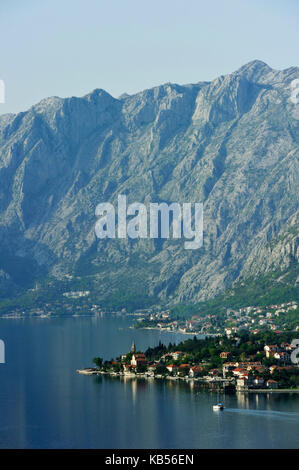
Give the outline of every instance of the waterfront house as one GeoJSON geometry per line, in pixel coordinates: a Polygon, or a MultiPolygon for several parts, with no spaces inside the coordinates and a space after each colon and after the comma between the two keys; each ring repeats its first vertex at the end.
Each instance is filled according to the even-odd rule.
{"type": "Polygon", "coordinates": [[[278,387],[278,382],[274,380],[271,379],[266,382],[267,386],[267,388],[272,389],[277,389],[278,387]]]}
{"type": "Polygon", "coordinates": [[[258,376],[253,378],[253,383],[255,387],[263,387],[265,383],[264,379],[263,378],[263,377],[258,376]]]}
{"type": "Polygon", "coordinates": [[[131,360],[131,366],[137,367],[142,365],[146,365],[146,359],[145,354],[141,353],[134,353],[131,360]]]}
{"type": "Polygon", "coordinates": [[[203,368],[199,366],[194,366],[190,368],[189,375],[191,378],[195,378],[199,376],[203,370],[203,368]]]}
{"type": "Polygon", "coordinates": [[[178,369],[178,375],[180,376],[184,376],[188,375],[189,370],[190,366],[189,364],[181,364],[178,369]]]}
{"type": "Polygon", "coordinates": [[[237,385],[236,389],[240,391],[241,390],[247,389],[249,388],[250,378],[249,380],[248,375],[244,375],[237,378],[236,386],[237,385]]]}
{"type": "Polygon", "coordinates": [[[178,368],[177,366],[173,364],[168,364],[170,365],[166,366],[167,370],[171,373],[176,373],[178,368]]]}
{"type": "Polygon", "coordinates": [[[123,371],[126,376],[126,374],[130,374],[132,373],[131,366],[127,364],[122,364],[123,368],[123,371]]]}

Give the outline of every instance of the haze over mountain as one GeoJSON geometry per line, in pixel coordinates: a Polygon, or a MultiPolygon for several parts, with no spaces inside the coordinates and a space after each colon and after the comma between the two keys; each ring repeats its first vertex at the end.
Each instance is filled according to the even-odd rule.
{"type": "Polygon", "coordinates": [[[146,292],[165,300],[189,302],[213,297],[236,281],[274,270],[287,269],[298,262],[299,188],[298,146],[299,140],[298,120],[294,119],[290,83],[299,76],[299,69],[294,67],[281,71],[274,70],[261,61],[252,61],[230,75],[220,77],[211,82],[202,82],[183,86],[169,83],[130,96],[125,94],[117,100],[100,88],[81,98],[47,98],[23,113],[0,116],[0,288],[2,297],[15,293],[19,287],[31,287],[35,280],[48,276],[62,278],[67,274],[86,278],[86,284],[104,297],[121,288],[137,291],[143,286],[146,292]],[[184,250],[184,240],[98,240],[95,236],[95,209],[98,203],[109,201],[116,205],[118,194],[127,194],[129,202],[204,202],[204,246],[197,250],[184,250]]]}

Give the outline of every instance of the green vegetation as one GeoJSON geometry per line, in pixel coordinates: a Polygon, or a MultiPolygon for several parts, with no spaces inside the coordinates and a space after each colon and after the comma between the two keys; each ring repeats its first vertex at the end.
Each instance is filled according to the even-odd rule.
{"type": "Polygon", "coordinates": [[[191,305],[181,304],[177,304],[171,308],[171,313],[174,318],[189,318],[196,314],[203,317],[209,314],[223,314],[227,308],[235,309],[248,306],[264,306],[286,302],[290,300],[299,301],[299,285],[295,283],[299,273],[299,267],[297,262],[292,268],[287,271],[281,271],[271,272],[257,278],[252,278],[235,284],[233,288],[229,289],[222,294],[210,300],[191,305]]]}
{"type": "Polygon", "coordinates": [[[226,377],[233,377],[232,370],[236,367],[242,368],[252,377],[261,377],[266,381],[270,379],[278,382],[279,388],[297,388],[299,384],[299,368],[287,361],[279,360],[272,355],[268,357],[263,349],[265,345],[276,345],[280,349],[291,343],[294,336],[294,332],[288,331],[279,334],[271,331],[267,331],[256,334],[242,332],[236,337],[229,338],[225,336],[199,339],[195,336],[177,344],[168,343],[168,347],[161,342],[155,347],[149,347],[144,353],[143,362],[134,369],[130,366],[133,353],[129,353],[124,356],[104,362],[101,358],[95,358],[93,361],[102,372],[123,372],[123,363],[129,368],[130,372],[145,373],[152,367],[155,375],[178,375],[178,377],[186,377],[193,366],[197,366],[198,377],[203,377],[207,375],[222,377],[224,364],[228,362],[233,365],[233,369],[226,372],[226,377]],[[167,368],[171,365],[177,367],[174,372],[167,368]],[[220,357],[224,350],[229,357],[220,357]],[[253,366],[250,370],[246,369],[249,364],[253,366]]]}
{"type": "MultiPolygon", "coordinates": [[[[11,312],[17,310],[27,313],[31,309],[43,308],[48,303],[52,314],[65,314],[89,310],[93,304],[98,304],[103,311],[119,311],[124,309],[128,312],[133,312],[139,309],[149,309],[156,305],[161,305],[160,300],[150,295],[146,287],[146,281],[140,272],[134,272],[133,268],[128,265],[128,275],[125,280],[116,278],[114,291],[109,293],[103,292],[98,288],[99,282],[95,276],[67,276],[61,280],[49,278],[39,281],[36,289],[17,290],[11,298],[0,298],[0,314],[11,312]],[[62,297],[66,291],[90,291],[88,297],[74,299],[62,297]]],[[[195,315],[203,317],[210,315],[217,315],[218,322],[229,307],[235,309],[251,305],[267,306],[291,300],[299,301],[299,287],[296,280],[299,275],[298,263],[289,270],[285,272],[277,272],[269,273],[261,277],[240,282],[230,289],[213,299],[193,304],[176,304],[170,307],[172,319],[187,319],[195,315]]],[[[290,315],[290,323],[295,324],[295,314],[290,315]]],[[[152,324],[146,322],[146,326],[153,326],[152,324]]],[[[145,326],[145,324],[141,324],[137,327],[145,326]]],[[[24,266],[20,266],[21,271],[24,266]]]]}

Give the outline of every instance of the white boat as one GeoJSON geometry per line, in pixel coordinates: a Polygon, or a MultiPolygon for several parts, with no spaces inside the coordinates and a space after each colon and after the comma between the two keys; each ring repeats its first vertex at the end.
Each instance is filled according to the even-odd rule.
{"type": "Polygon", "coordinates": [[[213,405],[213,409],[214,411],[223,410],[224,408],[222,403],[218,403],[218,404],[213,405]]]}

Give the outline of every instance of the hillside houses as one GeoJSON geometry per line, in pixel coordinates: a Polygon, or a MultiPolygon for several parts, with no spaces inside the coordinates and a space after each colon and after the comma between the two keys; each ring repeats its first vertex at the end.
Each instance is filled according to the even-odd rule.
{"type": "Polygon", "coordinates": [[[99,372],[123,375],[135,377],[147,377],[168,378],[172,380],[192,380],[207,384],[211,384],[222,388],[224,383],[236,386],[237,390],[261,389],[291,387],[299,387],[299,368],[296,364],[292,364],[290,359],[293,348],[292,341],[292,332],[276,335],[275,333],[259,334],[255,335],[246,333],[228,339],[225,335],[219,338],[213,337],[200,340],[195,337],[188,339],[177,346],[171,344],[167,347],[160,342],[157,346],[148,348],[145,352],[137,352],[134,341],[129,353],[123,354],[115,360],[107,361],[98,360],[94,362],[101,364],[99,372]],[[269,343],[265,344],[265,338],[270,339],[269,343]]]}

